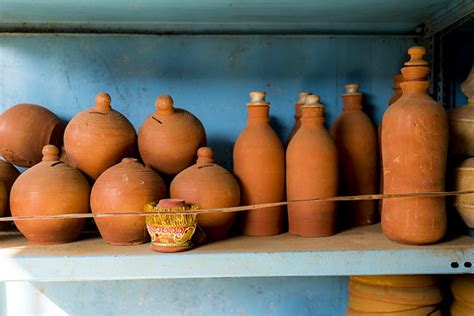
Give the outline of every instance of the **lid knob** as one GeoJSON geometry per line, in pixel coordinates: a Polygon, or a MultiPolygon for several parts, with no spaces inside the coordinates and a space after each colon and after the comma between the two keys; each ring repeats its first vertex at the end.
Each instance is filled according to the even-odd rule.
{"type": "Polygon", "coordinates": [[[53,145],[45,145],[42,150],[42,154],[43,156],[42,160],[45,161],[59,161],[59,151],[57,147],[53,145]]]}
{"type": "Polygon", "coordinates": [[[409,61],[404,63],[405,66],[424,66],[428,65],[428,62],[423,59],[423,57],[426,53],[426,51],[425,47],[419,46],[414,46],[410,48],[409,47],[408,54],[410,55],[410,59],[409,61]]]}
{"type": "Polygon", "coordinates": [[[306,98],[304,106],[307,107],[315,107],[322,106],[322,104],[320,104],[320,96],[316,95],[308,95],[306,98]]]}
{"type": "Polygon", "coordinates": [[[157,207],[162,208],[168,208],[185,207],[186,205],[185,200],[181,199],[164,199],[160,200],[157,206],[157,207]]]}
{"type": "Polygon", "coordinates": [[[256,91],[254,92],[250,92],[250,96],[251,100],[250,102],[255,103],[262,103],[267,101],[265,101],[266,93],[263,91],[256,91]]]}
{"type": "Polygon", "coordinates": [[[298,95],[298,99],[297,104],[305,104],[306,97],[312,93],[306,92],[300,92],[298,95]]]}
{"type": "Polygon", "coordinates": [[[137,163],[138,161],[139,160],[135,158],[131,158],[128,157],[124,158],[122,160],[123,163],[128,164],[137,163]]]}
{"type": "Polygon", "coordinates": [[[174,102],[171,96],[169,95],[167,95],[163,94],[165,95],[160,95],[156,100],[155,104],[156,106],[156,110],[161,113],[170,113],[174,112],[174,102]]]}
{"type": "Polygon", "coordinates": [[[111,108],[111,98],[109,94],[107,93],[98,93],[95,98],[95,104],[94,109],[101,112],[105,113],[110,112],[111,108]]]}
{"type": "Polygon", "coordinates": [[[200,163],[211,163],[214,161],[213,158],[214,154],[212,148],[208,147],[202,147],[198,149],[197,154],[198,157],[197,162],[200,163]]]}
{"type": "Polygon", "coordinates": [[[359,93],[359,84],[357,83],[353,83],[345,85],[346,93],[348,94],[352,94],[359,93]]]}

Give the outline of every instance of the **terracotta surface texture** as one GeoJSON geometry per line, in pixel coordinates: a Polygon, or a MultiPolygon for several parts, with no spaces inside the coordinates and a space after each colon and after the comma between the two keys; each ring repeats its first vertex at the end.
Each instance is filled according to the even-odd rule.
{"type": "MultiPolygon", "coordinates": [[[[76,213],[89,213],[89,200],[90,188],[87,181],[80,171],[60,161],[58,148],[52,145],[48,145],[43,148],[43,158],[42,162],[27,170],[18,177],[11,190],[10,201],[10,207],[13,216],[29,216],[58,215],[76,213]]],[[[48,244],[67,243],[77,239],[85,223],[85,219],[42,219],[40,220],[19,220],[15,221],[16,226],[25,237],[33,243],[48,244]]]]}
{"type": "MultiPolygon", "coordinates": [[[[448,144],[448,121],[446,113],[443,107],[432,99],[427,93],[430,84],[426,79],[429,69],[426,62],[421,59],[426,50],[422,47],[411,47],[408,52],[412,58],[402,70],[404,80],[401,84],[403,94],[400,99],[388,108],[383,117],[382,138],[382,150],[384,181],[384,193],[389,194],[429,192],[443,192],[445,188],[445,178],[448,144]]],[[[447,222],[444,197],[418,197],[412,198],[387,199],[383,202],[382,215],[382,228],[385,235],[390,239],[401,243],[412,244],[430,244],[441,240],[445,234],[447,222]]]]}
{"type": "Polygon", "coordinates": [[[286,142],[286,146],[288,145],[294,135],[301,125],[302,106],[305,104],[305,100],[307,96],[311,94],[312,93],[306,92],[300,92],[298,95],[298,99],[296,103],[295,102],[294,122],[294,126],[290,133],[286,142]]]}
{"type": "MultiPolygon", "coordinates": [[[[269,124],[269,103],[265,101],[265,92],[250,92],[251,100],[248,104],[248,117],[247,126],[242,132],[235,143],[233,151],[233,170],[241,190],[241,204],[245,205],[284,201],[285,197],[285,158],[284,149],[281,141],[276,133],[269,124]]],[[[273,207],[249,211],[242,214],[243,234],[251,236],[268,236],[280,234],[284,231],[285,207],[273,207]]]]}
{"type": "MultiPolygon", "coordinates": [[[[466,190],[474,190],[474,157],[467,159],[461,163],[461,165],[456,168],[455,177],[455,190],[463,191],[466,190]]],[[[469,228],[474,229],[474,195],[470,194],[465,195],[459,195],[455,197],[455,206],[458,212],[466,224],[469,228]]]]}
{"type": "MultiPolygon", "coordinates": [[[[175,177],[170,186],[170,192],[171,198],[176,198],[183,199],[189,203],[198,205],[200,209],[209,208],[220,208],[236,206],[240,205],[240,188],[234,176],[226,169],[214,163],[213,154],[213,150],[208,147],[201,147],[197,152],[198,158],[196,164],[192,165],[181,172],[175,177]]],[[[236,213],[208,213],[208,214],[198,214],[198,225],[204,231],[209,241],[220,240],[228,236],[236,217],[236,213]]]]}
{"type": "MultiPolygon", "coordinates": [[[[291,201],[298,200],[337,196],[338,184],[338,169],[337,150],[334,142],[324,126],[324,107],[319,102],[319,97],[315,95],[306,96],[306,102],[302,109],[301,125],[288,145],[286,156],[286,165],[287,199],[291,201]]],[[[288,205],[289,234],[310,237],[332,236],[336,230],[336,207],[335,202],[303,202],[288,205]]]]}

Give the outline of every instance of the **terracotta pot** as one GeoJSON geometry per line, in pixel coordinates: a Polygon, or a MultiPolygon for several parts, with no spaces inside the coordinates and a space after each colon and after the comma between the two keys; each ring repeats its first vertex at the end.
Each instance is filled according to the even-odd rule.
{"type": "Polygon", "coordinates": [[[451,289],[454,296],[457,300],[469,305],[474,306],[474,295],[473,297],[474,289],[474,275],[459,275],[454,277],[451,285],[451,289]]]}
{"type": "MultiPolygon", "coordinates": [[[[91,196],[91,208],[93,213],[115,213],[144,212],[145,205],[153,201],[159,201],[167,196],[167,189],[161,177],[155,172],[149,168],[145,167],[135,159],[131,158],[124,158],[121,163],[113,166],[102,173],[96,181],[92,189],[91,196]]],[[[101,235],[109,244],[116,245],[132,245],[139,244],[149,241],[149,236],[146,227],[146,218],[138,216],[122,216],[116,217],[94,218],[101,235]]]]}
{"type": "Polygon", "coordinates": [[[44,146],[48,144],[61,145],[64,131],[64,124],[56,115],[47,109],[41,106],[32,104],[18,104],[6,110],[0,117],[0,153],[7,161],[19,166],[30,167],[40,162],[42,157],[41,151],[44,146]]]}
{"type": "MultiPolygon", "coordinates": [[[[233,153],[233,159],[234,173],[239,183],[241,191],[241,205],[247,205],[284,201],[285,197],[285,158],[283,146],[278,136],[269,124],[269,103],[265,101],[265,92],[250,92],[251,100],[248,104],[248,125],[239,136],[234,146],[233,153]]],[[[284,228],[285,207],[270,207],[272,208],[259,209],[245,212],[242,216],[243,228],[243,234],[250,236],[270,236],[282,233],[284,228]]]]}
{"type": "Polygon", "coordinates": [[[437,283],[437,277],[433,275],[371,275],[367,276],[350,276],[350,280],[353,282],[370,285],[376,286],[397,287],[418,287],[434,285],[437,283]]]}
{"type": "Polygon", "coordinates": [[[361,312],[374,313],[392,313],[412,310],[420,308],[420,306],[403,304],[392,303],[373,300],[365,298],[362,298],[354,296],[350,296],[348,304],[351,309],[355,311],[361,312]]]}
{"type": "Polygon", "coordinates": [[[429,315],[430,316],[440,316],[442,315],[439,309],[435,306],[424,306],[411,310],[405,311],[401,311],[386,313],[381,313],[383,312],[378,313],[362,312],[351,309],[348,309],[346,316],[369,316],[373,315],[386,316],[425,316],[429,315]]]}
{"type": "MultiPolygon", "coordinates": [[[[349,84],[345,86],[347,91],[343,96],[344,110],[332,126],[331,133],[335,141],[338,153],[339,163],[340,194],[344,196],[375,194],[378,190],[377,160],[378,158],[377,132],[374,125],[370,119],[362,110],[362,94],[358,92],[359,84],[349,84]]],[[[346,227],[372,224],[376,222],[377,205],[377,201],[371,200],[359,201],[342,202],[338,204],[338,216],[346,227]]]]}
{"type": "MultiPolygon", "coordinates": [[[[10,163],[6,161],[0,160],[0,182],[4,182],[7,195],[8,196],[9,196],[11,189],[11,188],[13,184],[20,174],[19,170],[10,163]]],[[[10,215],[8,198],[7,197],[6,215],[10,215]]]]}
{"type": "Polygon", "coordinates": [[[98,178],[100,174],[110,167],[120,162],[122,158],[129,156],[133,153],[136,140],[136,133],[134,128],[125,116],[111,108],[111,99],[109,95],[105,93],[99,93],[95,99],[95,105],[91,108],[77,114],[69,123],[66,128],[64,136],[64,147],[71,165],[77,168],[94,180],[98,178]]]}
{"type": "Polygon", "coordinates": [[[286,146],[288,145],[294,135],[301,125],[301,121],[300,121],[302,113],[302,107],[305,103],[306,96],[310,95],[312,93],[306,92],[300,92],[298,95],[298,100],[295,104],[295,108],[294,119],[295,120],[293,129],[291,131],[286,142],[286,146]]]}
{"type": "MultiPolygon", "coordinates": [[[[443,192],[445,187],[445,177],[448,143],[448,122],[446,112],[441,105],[435,102],[426,92],[429,86],[429,82],[425,80],[429,70],[422,58],[426,50],[422,47],[411,47],[409,51],[411,59],[402,70],[404,81],[401,85],[403,92],[403,96],[386,111],[383,118],[382,137],[382,150],[384,174],[384,193],[389,194],[431,192],[443,192]]],[[[382,228],[385,235],[390,239],[401,243],[414,244],[428,244],[437,242],[445,236],[447,222],[444,197],[418,197],[410,198],[386,199],[383,204],[382,215],[382,228]]]]}
{"type": "MultiPolygon", "coordinates": [[[[314,95],[306,96],[306,102],[302,109],[301,126],[295,134],[288,146],[286,154],[286,166],[287,197],[289,201],[337,196],[338,182],[337,151],[334,143],[324,126],[324,107],[319,102],[319,97],[314,95]]],[[[334,202],[303,202],[288,205],[289,233],[295,235],[313,237],[329,236],[335,234],[335,221],[336,211],[334,202]]]]}
{"type": "Polygon", "coordinates": [[[160,172],[166,175],[175,175],[189,166],[196,160],[196,152],[199,147],[206,145],[206,137],[204,128],[199,119],[189,112],[185,110],[174,107],[172,98],[168,95],[160,95],[156,101],[156,111],[146,119],[139,131],[138,138],[138,144],[140,153],[145,163],[160,172]]]}
{"type": "Polygon", "coordinates": [[[453,316],[470,316],[474,315],[474,306],[456,300],[451,306],[450,311],[450,315],[453,316]]]}
{"type": "MultiPolygon", "coordinates": [[[[11,190],[10,201],[12,216],[40,216],[85,213],[89,212],[89,198],[90,188],[88,182],[79,171],[59,161],[59,152],[56,146],[48,145],[43,148],[43,161],[22,173],[15,182],[11,190]]],[[[43,219],[41,220],[18,220],[14,222],[20,231],[30,242],[42,244],[54,244],[70,242],[77,239],[85,223],[85,219],[43,219]]]]}
{"type": "Polygon", "coordinates": [[[450,114],[450,144],[452,153],[457,155],[474,156],[474,64],[469,75],[465,81],[461,86],[461,89],[468,100],[468,104],[462,107],[453,109],[450,114]]]}
{"type": "MultiPolygon", "coordinates": [[[[214,163],[212,149],[208,147],[202,147],[197,152],[198,158],[196,164],[189,167],[178,174],[171,183],[170,190],[171,198],[176,198],[183,199],[189,203],[198,205],[200,209],[211,208],[220,208],[238,206],[240,202],[240,190],[237,182],[232,174],[222,167],[214,163]]],[[[209,213],[209,214],[198,214],[198,224],[210,241],[223,239],[228,236],[236,217],[236,213],[209,213]]]]}
{"type": "MultiPolygon", "coordinates": [[[[468,190],[474,190],[474,156],[473,158],[469,158],[462,162],[462,164],[456,168],[455,181],[455,190],[461,191],[468,190]]],[[[474,197],[471,193],[467,195],[459,195],[455,197],[455,206],[458,212],[470,230],[474,230],[474,197]]]]}

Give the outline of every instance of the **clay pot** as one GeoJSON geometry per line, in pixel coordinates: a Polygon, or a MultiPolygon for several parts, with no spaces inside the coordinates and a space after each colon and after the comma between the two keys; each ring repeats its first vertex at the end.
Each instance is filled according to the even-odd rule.
{"type": "Polygon", "coordinates": [[[168,95],[160,95],[156,101],[156,111],[146,119],[139,131],[138,138],[138,145],[141,156],[146,164],[166,175],[175,175],[189,166],[196,160],[196,152],[199,147],[206,145],[206,137],[204,128],[199,119],[189,112],[185,110],[173,107],[173,99],[168,95]]]}
{"type": "MultiPolygon", "coordinates": [[[[234,173],[239,183],[241,191],[241,205],[247,205],[284,201],[285,197],[285,158],[283,146],[278,136],[269,123],[269,103],[265,101],[265,92],[250,92],[251,100],[248,104],[248,125],[239,136],[233,148],[233,159],[234,173]]],[[[279,234],[283,232],[285,214],[282,206],[247,211],[242,215],[243,227],[243,234],[250,236],[270,236],[279,234]]]]}
{"type": "MultiPolygon", "coordinates": [[[[240,202],[240,190],[237,182],[232,174],[222,167],[214,163],[212,149],[208,147],[202,147],[197,152],[198,158],[196,164],[189,167],[178,174],[171,183],[170,190],[171,198],[176,198],[183,199],[189,203],[198,205],[201,209],[210,208],[220,208],[238,206],[240,202]]],[[[209,214],[198,214],[198,225],[204,232],[211,241],[224,239],[228,235],[236,217],[236,213],[209,213],[209,214]]]]}
{"type": "Polygon", "coordinates": [[[450,114],[450,144],[452,153],[457,155],[474,156],[474,64],[469,75],[465,81],[461,86],[461,89],[468,100],[468,104],[462,107],[453,109],[450,114]]]}
{"type": "Polygon", "coordinates": [[[295,104],[295,108],[294,119],[295,120],[293,129],[291,131],[286,142],[286,145],[288,145],[294,135],[301,125],[301,121],[300,121],[302,113],[302,111],[301,107],[305,104],[305,100],[306,96],[310,95],[312,93],[304,92],[300,92],[298,95],[298,100],[295,104]]]}
{"type": "Polygon", "coordinates": [[[474,295],[473,297],[474,289],[474,275],[459,275],[454,277],[451,285],[451,289],[454,296],[456,300],[461,301],[462,303],[470,305],[474,307],[474,295]]]}
{"type": "MultiPolygon", "coordinates": [[[[79,171],[59,161],[59,152],[56,146],[48,145],[43,148],[43,161],[22,173],[15,182],[11,190],[10,201],[12,216],[37,216],[87,213],[89,209],[89,198],[90,188],[88,182],[79,171]]],[[[41,220],[16,220],[15,224],[22,234],[31,242],[42,244],[54,244],[71,242],[77,239],[85,223],[85,219],[43,219],[41,220]]]]}
{"type": "Polygon", "coordinates": [[[397,287],[419,287],[435,285],[437,282],[437,277],[432,275],[370,275],[366,276],[350,276],[350,280],[353,282],[370,285],[376,286],[397,287]]]}
{"type": "MultiPolygon", "coordinates": [[[[92,189],[91,196],[91,209],[93,213],[117,213],[144,212],[145,205],[153,201],[159,201],[167,196],[167,190],[163,181],[159,175],[148,167],[145,167],[135,159],[131,158],[124,158],[121,163],[113,166],[102,173],[96,181],[92,189]]],[[[100,233],[107,243],[114,245],[132,245],[139,244],[149,241],[149,236],[146,227],[146,218],[138,216],[122,216],[118,217],[101,217],[94,218],[100,233]]]]}
{"type": "Polygon", "coordinates": [[[42,157],[41,153],[43,146],[48,144],[61,145],[64,131],[64,124],[56,115],[47,109],[41,106],[32,104],[18,104],[6,110],[0,117],[0,153],[7,161],[19,166],[26,167],[30,167],[40,162],[42,157]]]}
{"type": "MultiPolygon", "coordinates": [[[[429,82],[425,80],[429,70],[427,63],[422,58],[426,50],[422,47],[413,47],[407,52],[411,55],[411,59],[402,70],[404,81],[401,85],[404,94],[384,113],[382,132],[382,149],[384,180],[384,193],[389,194],[432,192],[444,192],[445,177],[448,143],[448,122],[446,112],[441,105],[434,101],[426,92],[429,86],[429,82]]],[[[385,235],[390,239],[401,243],[414,244],[428,244],[437,242],[445,235],[447,222],[444,197],[418,197],[410,198],[386,199],[383,204],[382,215],[382,228],[385,235]]]]}
{"type": "MultiPolygon", "coordinates": [[[[301,126],[295,134],[288,146],[286,154],[286,166],[287,197],[289,201],[325,197],[332,197],[337,195],[338,183],[337,151],[334,143],[324,126],[324,107],[319,102],[319,97],[314,95],[306,96],[306,102],[302,109],[301,126]]],[[[303,202],[288,205],[289,233],[295,235],[313,237],[329,236],[335,234],[336,211],[334,202],[303,202]]]]}
{"type": "MultiPolygon", "coordinates": [[[[470,190],[474,190],[474,158],[469,158],[463,161],[461,165],[456,168],[455,181],[455,190],[459,191],[470,190]]],[[[455,201],[455,206],[458,212],[470,230],[470,231],[474,233],[474,197],[471,193],[467,195],[460,195],[456,196],[455,201]]]]}
{"type": "Polygon", "coordinates": [[[122,158],[129,156],[133,153],[136,140],[136,133],[134,128],[125,116],[111,108],[111,99],[109,95],[105,93],[99,93],[95,99],[95,105],[91,108],[77,114],[69,123],[66,128],[64,136],[64,147],[71,165],[77,168],[94,180],[98,178],[100,174],[110,167],[120,162],[122,158]]]}
{"type": "MultiPolygon", "coordinates": [[[[347,91],[343,96],[343,111],[332,127],[331,132],[338,150],[340,190],[341,195],[345,196],[373,194],[377,193],[378,183],[377,167],[378,153],[378,141],[376,128],[368,116],[363,112],[362,99],[362,94],[358,92],[359,84],[349,84],[345,86],[347,91]]],[[[377,201],[371,200],[355,201],[342,202],[338,204],[338,215],[342,222],[346,227],[372,224],[377,220],[377,201]]]]}

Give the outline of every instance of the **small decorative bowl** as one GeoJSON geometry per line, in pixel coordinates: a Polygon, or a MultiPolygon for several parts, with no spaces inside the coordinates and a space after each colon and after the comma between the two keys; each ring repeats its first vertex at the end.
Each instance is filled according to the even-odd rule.
{"type": "Polygon", "coordinates": [[[198,209],[197,205],[186,204],[184,200],[178,199],[163,199],[157,204],[154,202],[145,205],[144,212],[189,212],[189,214],[161,214],[146,216],[146,222],[147,228],[152,240],[151,247],[154,251],[167,253],[180,252],[190,250],[193,246],[192,238],[197,226],[197,214],[191,212],[198,209]]]}

